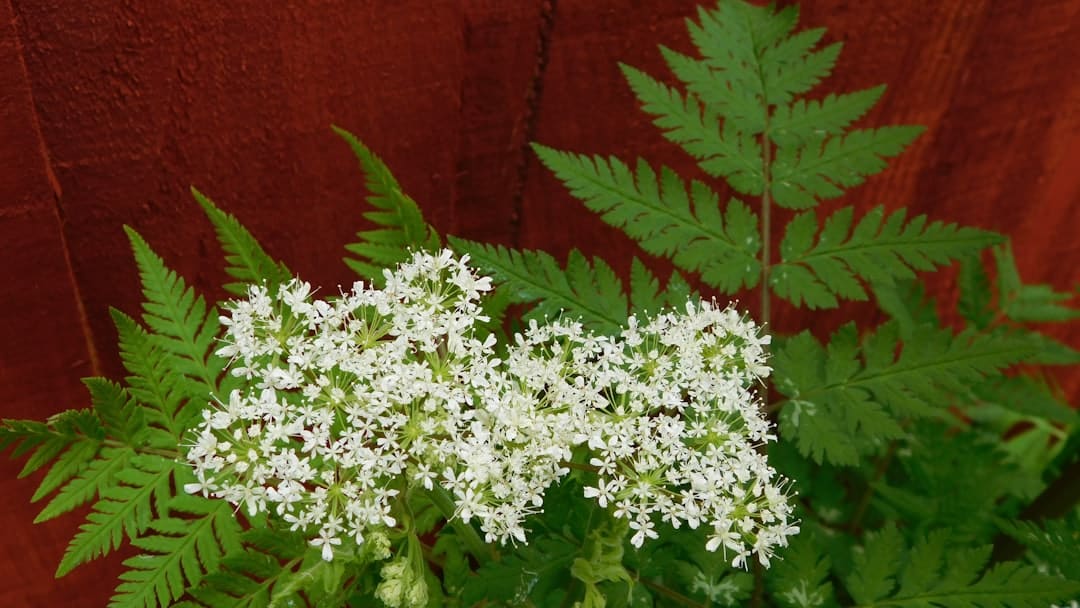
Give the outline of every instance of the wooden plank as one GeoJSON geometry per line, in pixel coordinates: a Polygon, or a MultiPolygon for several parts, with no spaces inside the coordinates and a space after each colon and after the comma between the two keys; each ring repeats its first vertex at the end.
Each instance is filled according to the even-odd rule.
{"type": "Polygon", "coordinates": [[[430,218],[438,227],[448,228],[458,149],[444,144],[457,140],[463,65],[461,9],[457,1],[357,2],[350,0],[270,4],[256,0],[227,3],[179,0],[137,4],[94,0],[74,11],[61,2],[17,2],[27,42],[26,58],[43,127],[65,195],[69,245],[105,370],[119,373],[107,309],[110,304],[134,314],[140,305],[137,278],[120,225],[132,224],[176,269],[204,292],[219,297],[224,279],[212,232],[186,190],[193,183],[242,220],[301,276],[331,292],[356,278],[340,263],[344,245],[364,223],[360,218],[362,179],[349,149],[328,129],[333,122],[353,131],[395,167],[405,188],[430,210],[430,218]]]}
{"type": "MultiPolygon", "coordinates": [[[[76,288],[69,268],[57,205],[60,193],[41,140],[10,1],[0,2],[0,88],[4,97],[0,106],[0,245],[4,258],[0,270],[0,418],[44,418],[63,409],[86,406],[87,398],[79,379],[94,372],[76,288]]],[[[60,518],[39,526],[30,524],[41,505],[31,505],[29,501],[41,473],[24,480],[14,479],[22,465],[5,457],[0,464],[0,528],[6,532],[0,559],[0,576],[5,582],[0,592],[0,605],[77,605],[82,592],[98,598],[111,584],[101,584],[101,574],[114,572],[115,568],[76,572],[59,588],[51,576],[79,519],[78,515],[60,518]]]]}

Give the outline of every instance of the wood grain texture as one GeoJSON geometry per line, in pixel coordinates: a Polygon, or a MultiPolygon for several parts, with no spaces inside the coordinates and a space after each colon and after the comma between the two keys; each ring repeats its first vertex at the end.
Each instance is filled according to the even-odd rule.
{"type": "MultiPolygon", "coordinates": [[[[43,418],[68,408],[83,406],[86,393],[78,378],[94,373],[89,342],[67,256],[57,204],[61,191],[52,172],[40,133],[10,3],[0,0],[0,169],[0,239],[3,254],[0,275],[0,417],[43,418]]],[[[21,465],[4,457],[0,464],[0,530],[4,530],[0,553],[0,573],[5,582],[0,587],[0,606],[79,605],[82,588],[100,598],[107,587],[98,584],[103,574],[111,579],[119,570],[114,566],[76,572],[65,587],[55,587],[52,575],[79,518],[64,517],[37,527],[30,523],[41,506],[29,502],[41,474],[17,481],[21,465]]]]}
{"type": "MultiPolygon", "coordinates": [[[[149,3],[89,0],[75,10],[63,0],[0,0],[0,235],[3,239],[3,338],[0,343],[0,417],[37,416],[84,403],[77,377],[91,373],[88,334],[108,376],[120,375],[108,305],[135,314],[141,296],[121,225],[131,224],[183,275],[210,297],[221,297],[220,251],[186,190],[193,183],[242,220],[273,254],[325,291],[352,280],[339,257],[360,222],[362,181],[350,153],[328,128],[332,122],[353,131],[383,157],[440,232],[546,250],[561,257],[573,246],[627,271],[635,245],[582,208],[527,151],[529,139],[565,149],[648,159],[700,178],[695,165],[655,131],[623,82],[616,61],[665,75],[656,44],[691,52],[683,20],[694,13],[694,2],[679,0],[401,0],[294,0],[290,2],[171,0],[149,3]],[[79,292],[89,332],[79,323],[79,292]]],[[[927,124],[928,131],[890,170],[835,203],[882,204],[996,230],[1012,236],[1024,278],[1068,290],[1080,281],[1080,0],[949,0],[935,3],[808,0],[802,4],[802,24],[828,27],[827,40],[846,43],[835,74],[823,89],[845,90],[890,83],[884,101],[863,121],[868,125],[901,122],[927,124]]],[[[17,469],[3,465],[6,536],[0,556],[0,606],[100,606],[115,583],[116,561],[83,568],[56,584],[50,575],[76,521],[32,527],[31,482],[11,480],[17,469]]],[[[850,314],[869,324],[878,318],[870,306],[854,305],[818,316],[778,306],[774,323],[782,331],[807,325],[825,332],[850,314]]],[[[943,303],[956,296],[947,271],[930,279],[943,303]]],[[[1080,401],[1080,376],[1063,372],[1060,382],[1074,402],[1080,401]]],[[[1054,334],[1080,348],[1080,328],[1075,324],[1054,334]]],[[[747,294],[740,304],[755,309],[755,295],[747,294]]]]}

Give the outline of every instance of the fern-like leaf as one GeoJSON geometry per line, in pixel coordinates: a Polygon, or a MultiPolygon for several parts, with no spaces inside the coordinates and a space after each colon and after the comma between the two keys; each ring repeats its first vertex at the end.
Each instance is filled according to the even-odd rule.
{"type": "Polygon", "coordinates": [[[97,452],[97,456],[72,479],[62,486],[57,493],[35,518],[34,523],[44,522],[71,511],[101,495],[104,491],[115,485],[118,473],[127,467],[128,461],[134,453],[131,449],[106,447],[97,452]]]}
{"type": "Polygon", "coordinates": [[[189,590],[189,595],[195,600],[189,605],[210,607],[225,606],[232,608],[268,608],[277,584],[294,572],[308,548],[307,542],[298,533],[260,528],[253,528],[240,534],[242,548],[226,554],[221,560],[219,569],[207,574],[199,585],[189,590]]]}
{"type": "Polygon", "coordinates": [[[120,575],[121,581],[109,604],[110,608],[149,608],[166,607],[183,595],[187,588],[198,584],[207,573],[217,569],[226,553],[240,550],[240,525],[229,502],[219,500],[211,500],[189,495],[178,495],[168,502],[168,515],[154,520],[148,526],[157,534],[142,536],[133,540],[131,544],[146,552],[123,562],[129,569],[120,575]]]}
{"type": "Polygon", "coordinates": [[[828,462],[839,465],[854,465],[858,463],[860,454],[872,451],[884,441],[900,437],[903,431],[892,415],[866,391],[824,390],[822,397],[807,387],[820,387],[839,382],[856,372],[860,367],[858,337],[854,324],[848,324],[837,332],[826,349],[806,331],[784,341],[773,358],[778,390],[790,397],[780,414],[780,428],[784,437],[794,442],[801,453],[819,462],[828,462]]]}
{"type": "Polygon", "coordinates": [[[784,342],[773,359],[777,389],[789,398],[781,413],[781,431],[789,440],[793,437],[801,453],[817,460],[847,465],[855,464],[859,451],[880,443],[879,439],[896,437],[900,430],[891,417],[917,417],[930,415],[953,394],[966,394],[970,385],[1009,366],[1025,360],[1032,351],[1029,341],[1009,335],[981,335],[966,331],[958,335],[930,326],[918,326],[901,347],[898,325],[890,321],[865,338],[860,345],[853,325],[849,324],[835,334],[827,350],[806,331],[784,342]]]}
{"type": "Polygon", "coordinates": [[[124,226],[130,239],[139,271],[145,298],[143,320],[155,335],[155,339],[162,348],[173,355],[174,371],[181,373],[202,385],[199,392],[191,396],[208,400],[210,395],[217,392],[217,379],[224,367],[224,361],[211,357],[211,351],[218,328],[218,316],[215,308],[208,309],[203,297],[198,295],[173,271],[166,267],[163,261],[136,231],[124,226]]]}
{"type": "Polygon", "coordinates": [[[898,461],[898,465],[889,478],[879,480],[874,487],[877,506],[892,517],[898,517],[910,523],[910,528],[922,532],[935,528],[947,528],[967,538],[988,538],[994,533],[992,518],[1001,508],[1007,496],[1027,501],[1041,490],[1040,481],[1014,463],[997,438],[988,438],[981,432],[958,430],[947,425],[925,420],[909,426],[904,449],[912,453],[898,461]]]}
{"type": "Polygon", "coordinates": [[[855,555],[853,573],[846,578],[847,587],[858,608],[908,607],[913,608],[1042,608],[1058,601],[1073,599],[1080,591],[1080,583],[1041,573],[1036,568],[1016,562],[1004,562],[984,570],[991,551],[989,546],[966,549],[952,548],[948,546],[949,531],[936,531],[921,539],[909,551],[895,527],[889,527],[879,533],[870,535],[864,548],[855,555]]]}
{"type": "Polygon", "coordinates": [[[0,450],[12,448],[11,457],[16,458],[31,454],[18,477],[25,477],[51,461],[65,449],[77,442],[87,440],[102,441],[105,436],[105,429],[97,415],[91,410],[67,410],[51,417],[45,422],[29,420],[6,419],[0,422],[0,450]]]}
{"type": "Polygon", "coordinates": [[[758,283],[761,267],[756,255],[761,247],[756,215],[743,203],[732,199],[723,215],[719,208],[717,195],[701,182],[693,181],[688,191],[682,180],[670,169],[663,168],[659,177],[647,163],[639,160],[636,173],[619,160],[573,154],[535,146],[538,156],[589,209],[600,214],[604,221],[623,230],[650,254],[670,257],[676,266],[687,271],[700,273],[704,282],[727,293],[734,293],[742,286],[752,288],[758,283]]]}
{"type": "Polygon", "coordinates": [[[174,448],[185,427],[185,422],[193,418],[204,402],[200,399],[190,399],[189,395],[201,393],[200,384],[193,384],[191,379],[174,373],[176,366],[173,355],[160,346],[159,342],[136,321],[117,309],[109,309],[119,336],[119,351],[124,366],[130,375],[125,378],[129,391],[144,406],[149,423],[164,430],[171,437],[171,441],[151,441],[156,447],[174,448]]]}
{"type": "Polygon", "coordinates": [[[739,132],[733,121],[721,124],[716,110],[704,106],[691,94],[683,95],[677,90],[630,66],[620,65],[625,77],[647,113],[656,116],[654,124],[663,130],[666,138],[682,147],[689,154],[698,160],[703,170],[713,176],[724,177],[735,190],[748,195],[760,195],[764,188],[763,168],[760,143],[751,134],[739,132]]]}
{"type": "Polygon", "coordinates": [[[977,329],[981,330],[987,328],[992,321],[995,313],[992,303],[993,297],[990,280],[980,256],[968,256],[961,261],[960,270],[957,281],[959,290],[959,295],[957,307],[961,317],[977,329]]]}
{"type": "Polygon", "coordinates": [[[518,303],[537,303],[524,319],[540,319],[565,315],[578,318],[598,331],[612,333],[619,331],[627,317],[628,304],[621,281],[610,267],[601,259],[595,257],[592,263],[577,250],[570,252],[565,271],[552,256],[542,251],[521,251],[450,237],[451,246],[460,253],[467,253],[474,264],[497,280],[514,287],[513,300],[518,303]]]}
{"type": "Polygon", "coordinates": [[[994,250],[1000,295],[999,304],[1000,309],[1007,318],[1019,322],[1066,322],[1080,317],[1080,308],[1068,304],[1076,299],[1074,294],[1055,291],[1052,286],[1043,284],[1026,284],[1022,281],[1010,246],[1007,244],[994,250]]]}
{"type": "Polygon", "coordinates": [[[234,216],[219,209],[211,200],[193,187],[191,193],[202,208],[213,225],[220,244],[225,254],[226,272],[239,282],[228,283],[224,286],[227,291],[235,295],[246,296],[249,284],[265,284],[271,289],[291,278],[291,273],[284,264],[276,261],[267,254],[255,238],[234,216]]]}
{"type": "Polygon", "coordinates": [[[93,407],[104,425],[107,435],[111,438],[133,447],[141,445],[146,425],[143,410],[125,388],[104,378],[95,377],[82,380],[89,390],[93,407]]]}
{"type": "Polygon", "coordinates": [[[774,267],[770,275],[771,286],[777,295],[797,305],[804,304],[811,308],[830,308],[838,305],[838,299],[865,300],[867,295],[859,280],[871,283],[886,283],[914,277],[917,271],[932,270],[953,260],[970,255],[999,241],[1001,237],[993,233],[949,223],[933,222],[928,224],[925,216],[917,216],[905,222],[907,212],[902,208],[886,217],[883,207],[874,208],[855,224],[853,207],[844,207],[827,218],[818,236],[818,221],[814,210],[799,214],[788,224],[781,248],[782,262],[774,267]]]}
{"type": "Polygon", "coordinates": [[[896,156],[922,132],[923,128],[914,126],[894,126],[875,129],[854,130],[844,135],[833,136],[821,142],[814,141],[805,146],[778,148],[773,169],[771,194],[778,205],[794,209],[804,209],[816,205],[819,200],[837,197],[847,189],[862,184],[866,177],[882,171],[886,166],[885,159],[896,156]]]}
{"type": "Polygon", "coordinates": [[[160,515],[171,494],[171,479],[177,464],[163,456],[127,453],[128,466],[116,472],[116,483],[103,490],[91,513],[69,545],[56,573],[57,578],[62,576],[80,564],[106,554],[119,546],[124,536],[133,539],[145,532],[153,518],[155,510],[160,515]]]}
{"type": "Polygon", "coordinates": [[[780,606],[787,608],[820,608],[835,602],[832,584],[829,580],[830,559],[820,551],[820,541],[804,531],[792,541],[791,545],[782,551],[776,564],[769,572],[768,583],[774,597],[780,606]]]}
{"type": "Polygon", "coordinates": [[[1042,521],[1038,524],[1020,521],[1012,522],[1003,521],[998,523],[1004,532],[1027,547],[1029,551],[1028,555],[1035,564],[1045,567],[1047,571],[1061,575],[1080,583],[1080,514],[1074,511],[1063,519],[1042,521]]]}
{"type": "Polygon", "coordinates": [[[384,162],[354,136],[343,129],[334,126],[334,131],[346,141],[356,156],[365,175],[367,189],[370,194],[366,200],[376,210],[362,214],[366,219],[377,225],[379,229],[357,232],[358,241],[345,246],[353,256],[344,258],[345,263],[353,270],[380,287],[383,280],[382,270],[407,260],[409,256],[409,249],[420,249],[433,250],[440,246],[439,234],[425,222],[418,206],[402,189],[384,162]]]}

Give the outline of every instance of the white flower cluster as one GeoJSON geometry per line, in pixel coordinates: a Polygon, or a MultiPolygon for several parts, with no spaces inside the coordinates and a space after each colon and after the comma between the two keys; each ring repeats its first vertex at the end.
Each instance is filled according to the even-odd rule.
{"type": "Polygon", "coordinates": [[[467,522],[477,520],[488,542],[526,541],[524,519],[542,508],[545,490],[574,467],[589,469],[587,495],[629,522],[636,547],[657,535],[657,523],[712,527],[708,548],[734,552],[736,565],[755,552],[763,562],[796,531],[783,485],[757,448],[772,438],[751,389],[769,370],[764,361],[768,337],[759,337],[753,324],[711,304],[688,304],[684,312],[658,315],[641,328],[633,317],[620,337],[595,336],[574,322],[532,323],[499,358],[492,336],[482,340],[480,298],[491,286],[448,250],[437,254],[420,253],[385,276],[385,289],[355,283],[351,291],[329,301],[312,299],[309,285],[295,280],[273,292],[253,286],[247,299],[231,304],[221,356],[230,358],[231,374],[245,381],[218,407],[208,409],[187,454],[198,482],[184,488],[244,506],[249,514],[269,513],[308,536],[328,561],[341,543],[385,542],[385,531],[398,525],[409,488],[448,492],[456,504],[456,516],[467,522]]]}
{"type": "Polygon", "coordinates": [[[610,339],[595,337],[568,323],[534,328],[518,341],[557,369],[545,375],[549,391],[584,401],[588,406],[578,431],[588,449],[588,464],[596,470],[595,484],[585,487],[585,496],[595,498],[601,507],[611,506],[615,517],[628,519],[632,544],[640,547],[646,539],[658,537],[657,524],[712,528],[705,548],[733,552],[732,564],[739,568],[753,552],[766,566],[776,547],[787,545],[787,537],[798,532],[783,485],[758,448],[774,438],[751,389],[771,370],[765,365],[765,350],[770,338],[757,335],[755,326],[730,309],[719,309],[710,303],[690,303],[681,311],[657,315],[642,327],[633,316],[620,336],[610,339]]]}

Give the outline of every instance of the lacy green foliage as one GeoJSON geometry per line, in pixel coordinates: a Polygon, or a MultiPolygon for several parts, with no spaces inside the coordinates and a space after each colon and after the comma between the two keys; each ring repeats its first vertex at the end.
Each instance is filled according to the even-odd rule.
{"type": "Polygon", "coordinates": [[[171,362],[175,367],[174,371],[184,375],[208,396],[217,390],[217,377],[225,367],[221,360],[211,359],[210,353],[217,330],[217,312],[215,307],[208,308],[202,296],[196,295],[175,272],[166,267],[163,261],[134,230],[124,227],[130,240],[142,282],[145,299],[143,321],[154,333],[156,345],[172,356],[171,362]]]}
{"type": "Polygon", "coordinates": [[[512,303],[537,304],[524,316],[525,320],[557,317],[564,314],[579,319],[597,331],[609,333],[618,331],[626,321],[629,311],[655,311],[669,303],[685,302],[691,290],[677,273],[671,277],[665,291],[659,290],[659,281],[639,260],[634,260],[630,280],[629,301],[622,281],[607,263],[598,257],[590,261],[577,250],[571,250],[564,269],[551,255],[541,251],[517,250],[450,237],[449,242],[456,251],[468,254],[473,262],[496,279],[510,286],[509,298],[512,303]]]}
{"type": "Polygon", "coordinates": [[[227,292],[240,296],[246,295],[249,283],[264,282],[271,289],[291,278],[292,274],[284,264],[276,261],[267,254],[247,229],[232,215],[221,210],[208,198],[196,189],[192,188],[192,195],[201,206],[214,227],[220,243],[225,253],[226,273],[238,281],[224,285],[227,292]]]}
{"type": "Polygon", "coordinates": [[[950,534],[946,531],[934,531],[919,539],[910,550],[896,527],[887,527],[877,533],[868,535],[865,545],[855,555],[856,570],[844,582],[857,607],[937,607],[962,608],[1045,607],[1056,601],[1070,600],[1080,593],[1080,584],[1039,572],[1036,568],[1015,562],[1003,562],[987,568],[991,546],[960,548],[950,544],[950,534]]]}
{"type": "Polygon", "coordinates": [[[180,494],[168,501],[167,514],[152,521],[148,526],[155,534],[142,535],[131,542],[145,553],[124,561],[129,570],[121,575],[122,581],[110,603],[110,608],[153,608],[157,606],[167,606],[183,595],[188,586],[198,584],[206,573],[217,569],[224,554],[240,549],[240,527],[231,505],[224,501],[212,501],[180,494]]]}
{"type": "Polygon", "coordinates": [[[753,288],[760,278],[761,266],[756,256],[761,246],[757,218],[746,205],[734,199],[728,203],[725,213],[721,215],[718,196],[700,181],[692,181],[689,193],[682,180],[671,169],[663,168],[659,179],[649,164],[639,160],[636,173],[619,160],[570,154],[536,146],[538,157],[593,211],[599,213],[604,221],[623,230],[651,254],[668,257],[682,270],[700,273],[703,282],[726,293],[733,293],[742,287],[753,288]]]}
{"type": "Polygon", "coordinates": [[[904,341],[900,343],[898,324],[888,323],[860,340],[854,324],[847,324],[833,335],[826,348],[808,332],[803,332],[783,342],[774,355],[775,387],[788,398],[780,414],[781,431],[785,436],[794,437],[801,452],[817,461],[851,465],[857,463],[861,454],[873,451],[883,439],[895,439],[903,434],[897,419],[933,415],[938,404],[947,404],[952,394],[964,391],[967,386],[1012,364],[1023,360],[1032,351],[1028,342],[1005,335],[984,335],[968,332],[955,336],[949,331],[926,325],[920,326],[904,341]]]}
{"type": "MultiPolygon", "coordinates": [[[[1076,294],[1056,293],[1050,286],[1025,284],[1019,275],[1010,245],[1006,244],[993,249],[997,287],[979,258],[965,257],[958,280],[960,290],[957,311],[970,327],[983,331],[997,331],[1007,320],[1023,328],[1025,323],[1063,323],[1080,317],[1080,309],[1069,304],[1077,301],[1076,294]]],[[[1072,365],[1080,363],[1080,352],[1037,331],[1027,330],[1025,334],[1035,351],[1030,362],[1043,365],[1072,365]]]]}
{"type": "Polygon", "coordinates": [[[933,270],[954,260],[981,250],[999,241],[1001,237],[985,231],[939,222],[926,223],[926,216],[918,216],[906,222],[906,212],[902,209],[886,216],[883,208],[878,205],[853,226],[854,207],[844,207],[827,218],[818,234],[818,221],[814,210],[796,215],[788,224],[780,249],[782,262],[775,266],[770,278],[773,292],[797,305],[804,304],[811,308],[831,308],[837,306],[837,299],[866,300],[867,295],[857,278],[870,283],[888,283],[898,279],[914,278],[916,271],[933,270]]]}
{"type": "Polygon", "coordinates": [[[68,511],[89,499],[97,489],[95,484],[88,491],[82,482],[84,478],[95,476],[88,466],[101,449],[105,436],[104,426],[93,410],[68,410],[52,417],[45,423],[28,420],[4,420],[0,426],[0,449],[12,447],[12,457],[29,456],[18,477],[25,477],[53,462],[31,499],[36,502],[61,487],[61,493],[47,505],[35,521],[44,521],[68,511]]]}
{"type": "Polygon", "coordinates": [[[786,608],[817,608],[836,605],[835,594],[829,576],[831,563],[827,555],[821,554],[818,539],[810,534],[803,532],[782,555],[780,561],[776,565],[769,582],[772,594],[779,606],[786,608]]]}
{"type": "Polygon", "coordinates": [[[346,141],[356,156],[366,179],[366,187],[370,194],[366,200],[374,209],[363,214],[364,218],[376,225],[377,229],[358,232],[356,242],[346,245],[347,251],[353,255],[344,258],[345,263],[358,274],[381,287],[383,279],[382,269],[392,266],[407,259],[409,249],[433,249],[439,246],[440,240],[438,233],[425,222],[416,203],[403,192],[397,181],[381,159],[349,132],[335,126],[334,131],[346,141]]]}
{"type": "Polygon", "coordinates": [[[306,542],[299,535],[285,531],[272,531],[261,528],[253,528],[240,534],[241,546],[233,549],[220,560],[220,569],[205,576],[197,587],[188,590],[192,599],[176,606],[192,608],[199,607],[228,606],[238,608],[268,608],[279,586],[288,580],[298,567],[307,549],[306,542]]]}
{"type": "Polygon", "coordinates": [[[887,517],[912,523],[912,529],[923,532],[946,527],[959,535],[975,538],[987,538],[993,534],[995,513],[1009,517],[1012,505],[1008,498],[1032,499],[1041,488],[1038,480],[1022,470],[995,438],[949,428],[945,425],[924,422],[907,438],[905,449],[911,451],[892,474],[878,483],[875,490],[880,499],[878,509],[887,517]]]}
{"type": "Polygon", "coordinates": [[[687,89],[685,94],[638,70],[624,66],[623,71],[647,113],[653,114],[667,138],[683,147],[711,176],[722,177],[739,193],[757,196],[766,192],[783,208],[809,208],[820,200],[835,197],[885,168],[884,158],[895,156],[922,130],[918,127],[893,127],[853,130],[847,128],[875,103],[883,90],[879,87],[815,101],[799,98],[831,72],[841,47],[837,43],[815,50],[824,34],[824,29],[807,30],[790,36],[799,15],[795,6],[776,11],[742,2],[722,2],[716,10],[699,9],[698,22],[689,22],[690,35],[702,58],[693,58],[662,48],[667,65],[687,89]],[[773,143],[776,147],[773,154],[762,153],[773,143]]]}
{"type": "Polygon", "coordinates": [[[80,564],[106,554],[119,547],[125,536],[130,539],[136,538],[148,529],[155,512],[162,513],[171,491],[171,479],[177,465],[161,457],[152,455],[135,455],[127,452],[115,455],[127,459],[124,467],[116,472],[109,486],[99,492],[100,497],[87,519],[69,545],[57,571],[57,576],[62,576],[80,564]]]}
{"type": "Polygon", "coordinates": [[[1060,519],[1043,521],[1038,524],[1021,521],[1012,522],[998,521],[1006,533],[1027,547],[1029,559],[1047,571],[1059,574],[1075,582],[1080,582],[1080,513],[1074,510],[1070,515],[1060,519]]]}

